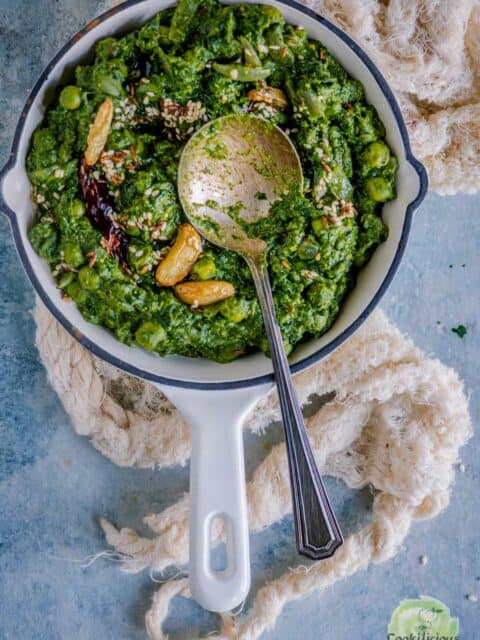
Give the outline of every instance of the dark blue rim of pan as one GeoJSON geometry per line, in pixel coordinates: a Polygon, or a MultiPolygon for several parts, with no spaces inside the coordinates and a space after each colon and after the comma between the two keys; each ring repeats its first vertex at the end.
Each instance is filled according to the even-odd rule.
{"type": "MultiPolygon", "coordinates": [[[[69,49],[94,28],[112,16],[145,0],[128,0],[122,4],[102,14],[75,35],[70,40],[54,57],[42,73],[26,101],[16,128],[11,150],[6,164],[0,172],[0,206],[10,219],[15,243],[25,270],[36,291],[47,308],[69,333],[94,354],[109,363],[133,375],[161,384],[185,388],[207,390],[222,390],[255,386],[273,381],[273,373],[236,381],[214,382],[194,382],[172,379],[139,369],[112,355],[87,338],[73,325],[63,315],[45,292],[29,261],[24,247],[15,213],[8,206],[3,199],[1,186],[8,172],[16,163],[19,143],[27,116],[35,98],[53,68],[69,49]]],[[[292,373],[302,371],[330,353],[348,339],[363,323],[377,306],[390,285],[398,269],[407,245],[414,211],[418,208],[425,196],[428,188],[428,179],[426,169],[412,154],[407,130],[398,104],[385,79],[375,65],[362,49],[346,34],[328,20],[293,0],[276,0],[282,4],[289,6],[307,15],[320,23],[340,38],[358,57],[372,74],[387,100],[394,115],[401,135],[408,163],[414,168],[419,178],[419,191],[414,200],[408,205],[399,244],[392,263],[383,281],[368,305],[358,318],[331,342],[314,353],[291,366],[292,373]]]]}

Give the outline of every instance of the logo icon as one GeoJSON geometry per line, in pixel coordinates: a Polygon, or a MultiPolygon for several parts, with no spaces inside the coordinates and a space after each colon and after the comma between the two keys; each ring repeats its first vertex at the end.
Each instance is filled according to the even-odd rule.
{"type": "Polygon", "coordinates": [[[406,637],[410,640],[433,640],[439,636],[445,640],[458,640],[459,628],[459,619],[451,617],[449,608],[442,602],[430,596],[422,596],[417,599],[403,600],[393,613],[388,629],[388,640],[402,640],[406,637]]]}

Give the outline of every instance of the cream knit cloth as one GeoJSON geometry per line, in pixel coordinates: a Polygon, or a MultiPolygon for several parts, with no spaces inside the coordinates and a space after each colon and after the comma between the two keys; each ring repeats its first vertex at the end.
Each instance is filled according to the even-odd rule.
{"type": "MultiPolygon", "coordinates": [[[[447,506],[459,449],[472,434],[467,402],[457,375],[437,361],[427,358],[377,311],[352,339],[318,365],[296,376],[296,387],[302,404],[314,393],[331,397],[306,423],[321,472],[341,479],[352,489],[371,485],[374,492],[372,522],[348,538],[332,559],[291,570],[260,588],[246,621],[237,626],[235,616],[223,616],[220,637],[254,640],[274,625],[285,604],[327,586],[373,563],[387,560],[397,552],[414,519],[433,517],[447,506]]],[[[429,169],[431,185],[439,193],[472,192],[480,187],[480,6],[473,0],[393,0],[389,3],[376,0],[329,0],[308,3],[350,33],[374,59],[397,94],[407,121],[415,154],[429,169]]],[[[146,467],[184,464],[189,458],[189,427],[175,409],[151,384],[131,377],[99,361],[71,338],[39,303],[35,311],[38,347],[51,381],[79,434],[88,436],[96,448],[118,465],[146,467]]],[[[188,538],[188,496],[159,514],[148,514],[144,520],[155,536],[145,539],[128,527],[119,531],[106,520],[101,523],[108,541],[122,557],[124,569],[133,573],[148,568],[157,571],[187,562],[188,538]]],[[[254,473],[247,487],[250,528],[257,531],[272,524],[291,511],[289,484],[284,445],[275,446],[254,473]]],[[[183,577],[160,586],[146,615],[147,635],[152,640],[165,639],[161,626],[168,613],[169,601],[177,595],[189,596],[188,580],[183,577]]],[[[246,428],[261,431],[280,416],[276,398],[272,393],[260,402],[246,422],[246,428]]]]}

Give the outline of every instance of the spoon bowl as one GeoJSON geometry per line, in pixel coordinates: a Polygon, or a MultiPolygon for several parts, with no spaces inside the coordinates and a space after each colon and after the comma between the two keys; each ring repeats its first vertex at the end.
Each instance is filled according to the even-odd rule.
{"type": "Polygon", "coordinates": [[[230,115],[208,122],[186,144],[180,160],[178,172],[178,190],[181,203],[185,213],[192,223],[206,239],[215,244],[244,255],[260,254],[266,252],[266,244],[263,240],[249,237],[238,222],[252,223],[269,214],[272,204],[283,196],[292,188],[303,187],[303,176],[301,163],[296,150],[289,138],[279,127],[261,118],[249,115],[230,115]]]}

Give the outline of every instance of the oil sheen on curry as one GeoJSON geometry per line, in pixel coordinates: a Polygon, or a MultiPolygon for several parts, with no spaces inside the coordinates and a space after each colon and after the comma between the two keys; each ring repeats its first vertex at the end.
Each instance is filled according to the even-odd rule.
{"type": "Polygon", "coordinates": [[[228,362],[256,349],[268,350],[259,305],[248,267],[240,256],[204,242],[182,214],[176,187],[178,161],[186,141],[207,122],[224,115],[250,113],[279,125],[295,144],[304,172],[304,186],[290,189],[272,205],[271,215],[256,223],[255,235],[268,243],[268,265],[278,317],[287,351],[303,340],[322,335],[331,326],[358,273],[388,233],[381,216],[383,203],[394,198],[397,162],[385,140],[385,131],[374,108],[367,103],[361,84],[350,77],[320,42],[311,40],[300,26],[286,24],[278,9],[264,5],[222,5],[214,0],[181,0],[175,8],[162,11],[140,29],[122,37],[104,39],[96,45],[92,65],[76,67],[74,83],[60,89],[42,124],[35,132],[27,160],[37,218],[28,235],[34,248],[48,263],[67,304],[75,304],[87,321],[108,328],[120,341],[165,355],[176,354],[228,362]]]}

